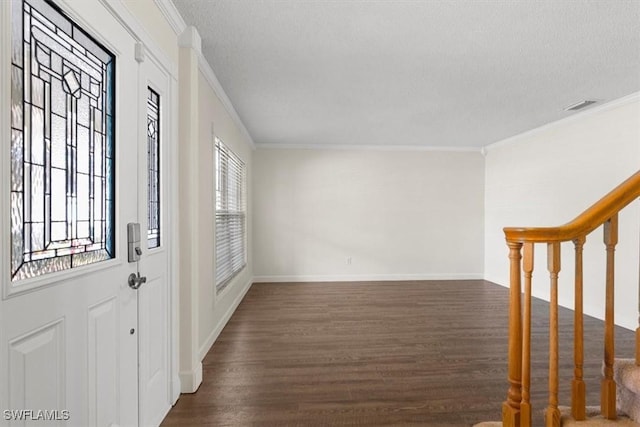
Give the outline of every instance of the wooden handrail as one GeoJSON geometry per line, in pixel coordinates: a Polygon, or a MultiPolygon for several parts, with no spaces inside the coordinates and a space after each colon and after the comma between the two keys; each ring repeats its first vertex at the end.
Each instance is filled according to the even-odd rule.
{"type": "MultiPolygon", "coordinates": [[[[615,358],[614,319],[614,296],[615,248],[618,242],[618,213],[640,196],[640,170],[633,175],[569,223],[558,227],[503,228],[509,249],[510,275],[508,365],[508,376],[509,388],[502,409],[503,427],[532,427],[532,410],[530,401],[531,371],[531,294],[534,247],[536,243],[546,244],[550,279],[549,348],[549,379],[548,406],[545,412],[545,427],[561,427],[561,415],[558,405],[559,371],[558,279],[561,259],[560,254],[561,242],[573,241],[575,249],[574,377],[572,382],[571,413],[576,420],[585,420],[586,387],[583,376],[584,352],[583,335],[583,246],[589,234],[603,224],[606,252],[605,315],[604,348],[604,374],[601,384],[601,414],[605,419],[616,420],[616,386],[613,376],[613,367],[615,358]],[[524,298],[522,298],[522,276],[524,272],[524,298]]],[[[636,332],[636,364],[640,365],[640,327],[636,332]]]]}
{"type": "Polygon", "coordinates": [[[636,199],[640,197],[640,170],[586,210],[572,221],[564,225],[556,227],[505,227],[504,232],[508,242],[544,242],[548,243],[570,241],[588,234],[636,199]]]}

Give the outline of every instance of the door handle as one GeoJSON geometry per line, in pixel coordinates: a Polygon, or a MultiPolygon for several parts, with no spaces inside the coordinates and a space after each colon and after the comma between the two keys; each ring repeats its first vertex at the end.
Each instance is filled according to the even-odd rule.
{"type": "Polygon", "coordinates": [[[131,273],[128,278],[128,283],[129,287],[135,290],[137,290],[142,284],[146,283],[147,278],[145,277],[147,276],[142,276],[141,277],[139,273],[131,273]]]}

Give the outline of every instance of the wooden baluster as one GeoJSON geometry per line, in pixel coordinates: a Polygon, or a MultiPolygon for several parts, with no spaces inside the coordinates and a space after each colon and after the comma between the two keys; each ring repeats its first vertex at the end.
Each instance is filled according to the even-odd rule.
{"type": "Polygon", "coordinates": [[[534,244],[530,242],[524,243],[523,254],[524,288],[523,321],[522,375],[522,400],[520,408],[521,412],[521,423],[522,427],[530,427],[532,422],[530,398],[530,382],[531,376],[530,372],[531,342],[531,288],[532,274],[534,263],[534,244]]]}
{"type": "MultiPolygon", "coordinates": [[[[636,329],[636,365],[639,366],[640,366],[640,327],[636,329]]],[[[639,321],[640,323],[640,318],[639,321]]]]}
{"type": "MultiPolygon", "coordinates": [[[[635,356],[637,366],[640,366],[640,326],[636,329],[636,358],[635,356]]],[[[639,293],[638,297],[639,299],[638,304],[639,302],[639,308],[638,306],[639,313],[638,324],[640,325],[640,283],[639,285],[639,293]]]]}
{"type": "Polygon", "coordinates": [[[549,404],[545,413],[545,427],[560,427],[560,412],[558,408],[559,368],[558,364],[559,352],[558,334],[558,274],[560,270],[560,242],[548,243],[548,268],[550,275],[550,285],[551,289],[550,302],[550,318],[549,341],[549,404]]]}
{"type": "Polygon", "coordinates": [[[514,242],[507,242],[510,249],[509,257],[510,261],[510,290],[509,323],[508,364],[508,380],[510,385],[508,390],[507,399],[502,406],[502,411],[503,427],[520,427],[521,380],[522,364],[521,295],[521,253],[522,243],[514,242]]]}
{"type": "Polygon", "coordinates": [[[616,420],[616,387],[613,377],[614,347],[614,257],[615,247],[618,241],[618,217],[617,213],[604,224],[604,242],[606,246],[607,257],[606,270],[605,321],[604,365],[604,377],[602,381],[601,392],[601,411],[603,416],[610,420],[616,420]]]}
{"type": "Polygon", "coordinates": [[[636,329],[636,365],[639,366],[640,366],[640,327],[636,329]]]}
{"type": "Polygon", "coordinates": [[[583,246],[586,240],[584,236],[574,239],[575,251],[575,284],[574,339],[574,378],[572,382],[572,399],[571,408],[573,418],[578,421],[585,420],[586,414],[586,389],[583,377],[584,345],[583,318],[583,246]]]}

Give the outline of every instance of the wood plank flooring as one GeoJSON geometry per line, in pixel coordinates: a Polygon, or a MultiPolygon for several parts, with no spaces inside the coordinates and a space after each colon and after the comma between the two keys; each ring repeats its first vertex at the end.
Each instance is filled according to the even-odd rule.
{"type": "MultiPolygon", "coordinates": [[[[486,281],[415,281],[411,282],[379,282],[288,284],[254,284],[204,360],[204,381],[197,393],[183,395],[164,421],[163,426],[467,426],[477,422],[500,419],[501,403],[506,395],[508,290],[486,281]]],[[[532,399],[535,425],[543,425],[542,414],[547,402],[548,303],[535,299],[533,307],[532,399]]],[[[585,317],[585,378],[587,382],[588,404],[599,405],[600,369],[603,351],[603,321],[585,317]]],[[[569,405],[572,373],[573,311],[560,309],[561,404],[569,405]]],[[[628,330],[616,328],[616,356],[634,357],[634,334],[628,330]]]]}

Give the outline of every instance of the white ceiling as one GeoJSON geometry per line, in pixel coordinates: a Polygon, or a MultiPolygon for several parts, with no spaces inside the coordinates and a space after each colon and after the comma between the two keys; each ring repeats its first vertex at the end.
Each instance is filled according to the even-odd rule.
{"type": "Polygon", "coordinates": [[[564,107],[586,98],[608,102],[640,90],[640,0],[463,0],[433,1],[424,0],[173,0],[187,24],[196,26],[202,38],[204,54],[256,144],[433,146],[438,147],[480,147],[574,114],[563,111],[564,107]]]}

